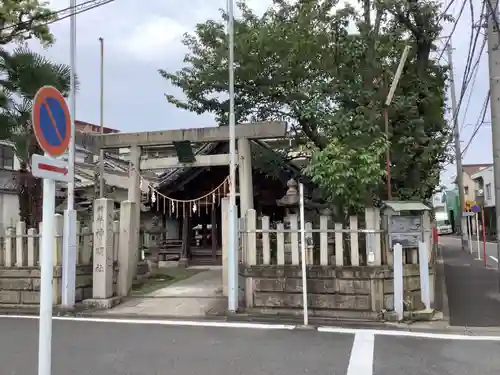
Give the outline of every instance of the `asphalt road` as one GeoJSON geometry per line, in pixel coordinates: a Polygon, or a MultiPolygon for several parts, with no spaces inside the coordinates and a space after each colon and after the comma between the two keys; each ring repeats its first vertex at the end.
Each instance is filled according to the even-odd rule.
{"type": "MultiPolygon", "coordinates": [[[[472,374],[497,375],[500,371],[500,342],[448,340],[423,338],[380,336],[363,330],[355,334],[322,332],[301,330],[265,330],[234,328],[180,327],[173,326],[62,321],[53,321],[53,375],[212,375],[231,374],[266,375],[327,374],[332,375],[468,375],[472,374]]],[[[37,320],[28,319],[0,318],[0,363],[2,375],[24,375],[37,373],[37,320]]]]}
{"type": "MultiPolygon", "coordinates": [[[[497,268],[498,266],[498,258],[497,247],[496,243],[490,242],[486,242],[486,253],[487,265],[488,267],[497,268]]],[[[461,240],[459,237],[451,236],[444,235],[439,237],[439,243],[446,246],[461,246],[461,240]]],[[[477,257],[477,241],[476,236],[472,236],[472,252],[476,259],[477,257]]],[[[479,241],[479,249],[481,261],[484,262],[484,252],[483,241],[479,241]]]]}

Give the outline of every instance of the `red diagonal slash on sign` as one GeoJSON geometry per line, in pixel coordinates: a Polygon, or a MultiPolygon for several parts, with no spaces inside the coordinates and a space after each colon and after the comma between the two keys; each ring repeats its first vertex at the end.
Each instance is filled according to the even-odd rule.
{"type": "Polygon", "coordinates": [[[52,165],[43,163],[39,163],[38,166],[40,170],[43,170],[51,172],[60,173],[64,175],[67,175],[68,173],[68,169],[65,167],[59,167],[52,165]]]}

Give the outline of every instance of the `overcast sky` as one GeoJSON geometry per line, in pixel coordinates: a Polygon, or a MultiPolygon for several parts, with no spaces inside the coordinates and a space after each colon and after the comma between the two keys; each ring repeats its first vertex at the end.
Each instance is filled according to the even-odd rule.
{"type": "MultiPolygon", "coordinates": [[[[182,67],[185,50],[181,42],[183,33],[193,31],[195,24],[210,18],[219,18],[218,9],[226,7],[226,0],[116,0],[111,3],[77,16],[77,72],[81,86],[77,96],[77,120],[99,124],[99,82],[100,54],[98,37],[103,37],[105,46],[105,102],[104,111],[105,125],[125,132],[211,126],[216,125],[210,115],[198,116],[170,105],[163,96],[165,92],[177,94],[157,72],[161,68],[173,71],[182,67]]],[[[464,98],[460,117],[462,148],[468,143],[488,90],[488,77],[487,54],[485,53],[473,88],[467,115],[463,115],[471,89],[464,98]]],[[[455,74],[458,96],[464,70],[471,27],[471,17],[467,6],[453,37],[455,74]]],[[[58,41],[49,49],[44,51],[34,42],[30,45],[55,61],[69,64],[69,19],[54,23],[51,29],[58,41]]],[[[485,124],[479,131],[464,157],[464,163],[492,162],[491,145],[491,127],[485,124]]],[[[260,13],[270,4],[271,0],[247,0],[251,7],[260,13]]],[[[51,8],[60,9],[69,7],[69,0],[51,0],[51,8]]],[[[448,184],[453,173],[453,166],[449,166],[443,176],[443,183],[448,184]]],[[[453,11],[457,15],[461,1],[455,1],[453,11]]],[[[476,2],[476,19],[480,9],[480,0],[476,2]]],[[[449,33],[451,26],[447,25],[443,34],[449,33]]],[[[488,109],[486,121],[490,118],[488,109]]]]}

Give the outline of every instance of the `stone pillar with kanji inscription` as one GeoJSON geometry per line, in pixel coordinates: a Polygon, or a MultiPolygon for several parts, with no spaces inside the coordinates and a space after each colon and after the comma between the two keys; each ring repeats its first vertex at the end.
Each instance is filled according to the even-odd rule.
{"type": "Polygon", "coordinates": [[[95,200],[94,206],[94,219],[93,230],[94,234],[93,249],[93,299],[107,299],[113,296],[113,230],[113,216],[114,202],[110,199],[102,198],[95,200]]]}

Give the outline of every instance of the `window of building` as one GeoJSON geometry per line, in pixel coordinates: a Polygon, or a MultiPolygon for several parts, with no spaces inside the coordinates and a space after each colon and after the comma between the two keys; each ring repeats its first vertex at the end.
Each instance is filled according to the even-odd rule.
{"type": "Polygon", "coordinates": [[[485,190],[486,199],[491,199],[491,183],[487,183],[489,184],[486,184],[486,192],[485,190]]]}
{"type": "Polygon", "coordinates": [[[7,145],[0,145],[0,168],[9,169],[13,169],[14,167],[14,151],[12,147],[7,145]]]}
{"type": "Polygon", "coordinates": [[[469,193],[469,189],[468,186],[465,186],[464,189],[464,193],[467,197],[469,193]]]}

